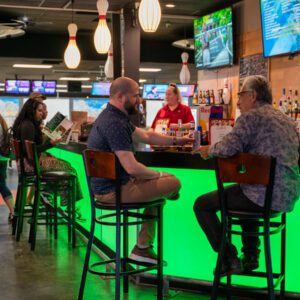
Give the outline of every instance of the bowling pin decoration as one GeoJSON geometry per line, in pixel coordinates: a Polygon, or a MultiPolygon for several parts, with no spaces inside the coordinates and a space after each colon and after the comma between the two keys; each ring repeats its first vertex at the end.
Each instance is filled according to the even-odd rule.
{"type": "Polygon", "coordinates": [[[110,79],[114,77],[113,72],[113,45],[112,42],[108,51],[108,54],[104,69],[104,70],[106,77],[110,79]]]}
{"type": "Polygon", "coordinates": [[[189,54],[185,52],[184,51],[181,55],[182,63],[182,67],[179,75],[181,84],[188,84],[190,80],[190,72],[187,65],[188,63],[189,54]]]}
{"type": "Polygon", "coordinates": [[[77,26],[75,23],[71,23],[68,25],[69,37],[69,42],[64,54],[64,59],[66,66],[70,69],[75,69],[77,68],[79,64],[81,59],[81,55],[76,43],[76,40],[77,26]]]}
{"type": "Polygon", "coordinates": [[[224,79],[223,97],[224,104],[229,104],[231,99],[231,91],[229,87],[228,81],[227,77],[226,79],[224,79]]]}

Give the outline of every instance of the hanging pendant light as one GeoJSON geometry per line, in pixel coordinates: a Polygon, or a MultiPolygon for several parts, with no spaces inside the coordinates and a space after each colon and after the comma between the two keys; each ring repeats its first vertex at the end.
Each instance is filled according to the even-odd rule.
{"type": "Polygon", "coordinates": [[[77,26],[75,23],[71,23],[68,25],[69,37],[69,42],[64,54],[64,61],[66,65],[69,69],[75,69],[77,68],[79,64],[81,59],[81,55],[76,43],[76,40],[77,26]]]}
{"type": "Polygon", "coordinates": [[[111,42],[108,53],[106,62],[104,68],[104,72],[107,78],[110,79],[114,77],[113,74],[114,73],[113,66],[113,45],[111,42]]]}
{"type": "Polygon", "coordinates": [[[108,8],[108,1],[106,0],[98,0],[97,3],[97,7],[99,16],[99,20],[98,25],[94,34],[94,43],[97,53],[102,54],[104,54],[108,52],[109,47],[111,43],[111,36],[106,20],[106,15],[108,8]]]}
{"type": "Polygon", "coordinates": [[[145,32],[155,32],[157,29],[161,19],[161,8],[158,0],[142,0],[139,7],[139,13],[138,11],[139,17],[139,21],[142,28],[145,32]]]}

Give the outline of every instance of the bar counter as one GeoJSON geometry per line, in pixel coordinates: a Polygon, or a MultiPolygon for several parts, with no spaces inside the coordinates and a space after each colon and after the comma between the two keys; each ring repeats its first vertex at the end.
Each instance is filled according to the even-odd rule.
{"type": "MultiPolygon", "coordinates": [[[[199,155],[182,152],[159,152],[149,151],[136,151],[136,159],[153,169],[172,173],[180,179],[182,186],[179,199],[175,201],[168,201],[164,209],[164,259],[169,264],[164,269],[164,273],[179,286],[200,289],[211,285],[213,278],[213,272],[216,261],[216,255],[211,248],[204,234],[197,223],[193,210],[193,204],[198,196],[216,189],[216,184],[213,160],[202,160],[199,155]]],[[[287,216],[287,225],[286,284],[287,298],[300,298],[299,274],[300,266],[299,252],[300,246],[299,232],[300,224],[300,207],[297,203],[295,210],[287,216]]],[[[83,215],[87,218],[87,222],[78,222],[79,227],[86,233],[90,230],[90,203],[87,184],[82,156],[82,151],[87,148],[85,144],[70,143],[69,145],[60,145],[56,148],[50,149],[50,153],[71,163],[73,167],[77,170],[84,197],[78,204],[81,208],[83,215]]],[[[115,244],[114,229],[107,226],[103,229],[97,224],[95,236],[102,246],[102,250],[110,255],[115,244]]],[[[271,238],[273,267],[276,272],[280,268],[279,252],[279,234],[271,238]]],[[[239,276],[233,279],[236,283],[259,286],[266,286],[265,279],[260,281],[256,279],[239,276]]],[[[136,239],[136,228],[132,228],[130,232],[130,249],[134,246],[136,239]]],[[[264,256],[262,251],[260,258],[260,270],[264,270],[264,256]]],[[[241,244],[238,237],[233,241],[239,250],[241,244]]]]}

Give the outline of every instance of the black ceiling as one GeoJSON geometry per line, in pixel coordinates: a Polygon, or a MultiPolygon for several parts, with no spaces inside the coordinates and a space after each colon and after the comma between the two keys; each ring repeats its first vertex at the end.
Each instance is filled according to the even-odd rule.
{"type": "MultiPolygon", "coordinates": [[[[97,15],[96,0],[74,0],[73,5],[71,0],[18,0],[6,1],[0,0],[0,23],[16,23],[16,20],[27,18],[25,31],[25,35],[19,37],[7,39],[0,39],[0,60],[5,57],[47,60],[62,62],[62,57],[68,41],[67,25],[71,22],[73,13],[73,18],[78,27],[77,42],[82,54],[83,61],[105,61],[106,56],[97,54],[93,46],[93,34],[98,22],[97,15]]],[[[183,50],[172,46],[172,42],[180,39],[193,37],[193,19],[200,16],[241,1],[240,0],[160,0],[162,11],[162,20],[156,33],[147,33],[141,32],[141,62],[157,62],[178,63],[178,58],[183,50]],[[167,3],[175,4],[175,8],[166,8],[167,3]]],[[[108,0],[109,4],[107,19],[111,27],[110,18],[113,13],[120,14],[122,9],[126,6],[134,5],[134,1],[108,0]]],[[[193,60],[193,55],[191,55],[190,62],[193,60]]],[[[60,68],[64,68],[63,63],[60,68]]]]}

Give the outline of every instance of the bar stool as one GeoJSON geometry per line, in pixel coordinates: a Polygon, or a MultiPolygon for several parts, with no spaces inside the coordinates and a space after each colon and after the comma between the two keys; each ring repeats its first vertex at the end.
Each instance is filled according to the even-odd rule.
{"type": "Polygon", "coordinates": [[[57,239],[58,235],[58,225],[68,225],[68,241],[73,243],[72,244],[73,249],[76,244],[76,238],[75,231],[76,227],[75,218],[75,206],[76,184],[76,175],[63,171],[50,171],[42,172],[40,171],[39,160],[35,143],[31,141],[25,140],[26,157],[31,162],[33,169],[35,191],[31,225],[30,226],[29,241],[31,244],[31,250],[35,250],[37,227],[37,225],[47,225],[54,226],[54,238],[57,239]],[[50,212],[54,215],[51,218],[50,222],[38,223],[39,207],[42,190],[49,190],[50,187],[54,195],[53,210],[50,212]],[[66,183],[67,183],[69,193],[68,202],[68,212],[67,221],[63,221],[64,217],[58,217],[58,211],[57,200],[60,190],[64,187],[61,185],[66,183]]]}
{"type": "Polygon", "coordinates": [[[128,293],[129,289],[128,276],[155,269],[157,270],[157,299],[162,299],[163,277],[163,250],[162,246],[163,230],[163,207],[165,203],[165,199],[160,199],[155,201],[142,203],[122,203],[121,194],[121,180],[119,175],[120,165],[119,161],[114,153],[89,150],[85,150],[83,153],[86,172],[88,180],[91,205],[91,225],[86,254],[81,281],[78,299],[83,299],[85,285],[87,272],[97,275],[108,276],[115,276],[115,299],[120,299],[120,287],[121,277],[123,277],[123,293],[128,293]],[[142,224],[151,221],[157,221],[157,264],[142,263],[128,258],[128,226],[142,224]],[[89,265],[91,251],[96,223],[104,225],[116,227],[116,251],[115,258],[103,262],[97,262],[89,265]],[[96,201],[90,183],[91,177],[110,179],[115,182],[116,204],[110,204],[100,203],[96,201]],[[147,215],[131,211],[146,208],[149,207],[157,207],[157,216],[147,215]],[[96,270],[96,267],[104,266],[115,262],[115,272],[103,272],[96,270]],[[110,212],[96,218],[96,210],[102,210],[110,212]],[[129,268],[128,263],[143,267],[137,269],[129,268]],[[123,252],[121,256],[121,236],[123,232],[123,252]],[[115,221],[108,221],[105,219],[115,217],[115,221]],[[129,221],[129,217],[134,219],[129,221]],[[121,234],[121,228],[123,229],[121,234]]]}
{"type": "MultiPolygon", "coordinates": [[[[222,237],[220,250],[218,256],[214,279],[211,299],[217,299],[221,270],[225,255],[227,241],[231,244],[231,235],[243,235],[263,237],[264,245],[266,272],[246,271],[238,275],[257,277],[262,277],[267,279],[267,287],[258,288],[256,287],[234,287],[239,289],[251,291],[268,290],[268,299],[275,300],[275,295],[274,288],[280,284],[280,299],[283,300],[285,295],[285,264],[286,242],[286,213],[282,212],[272,212],[271,205],[276,163],[276,158],[251,154],[242,153],[232,157],[226,158],[216,158],[216,174],[221,211],[221,215],[222,237]],[[232,183],[232,182],[248,184],[257,184],[266,186],[264,212],[235,211],[227,209],[226,196],[224,189],[224,183],[232,183]],[[270,236],[277,233],[281,233],[280,258],[280,272],[277,273],[273,272],[271,254],[270,236]],[[232,227],[232,225],[240,225],[245,220],[249,221],[263,229],[261,232],[243,232],[232,227]],[[273,279],[277,279],[275,283],[273,279]]],[[[232,289],[230,274],[225,285],[227,292],[227,298],[230,298],[230,292],[232,289]]]]}
{"type": "Polygon", "coordinates": [[[16,241],[20,241],[20,236],[22,232],[23,227],[23,223],[24,217],[30,217],[32,213],[32,207],[30,207],[25,211],[26,204],[27,188],[34,185],[34,175],[29,173],[25,173],[23,154],[20,140],[12,139],[12,143],[13,147],[12,146],[13,153],[17,163],[18,175],[18,185],[16,198],[14,215],[12,223],[12,235],[16,235],[16,241]]]}

